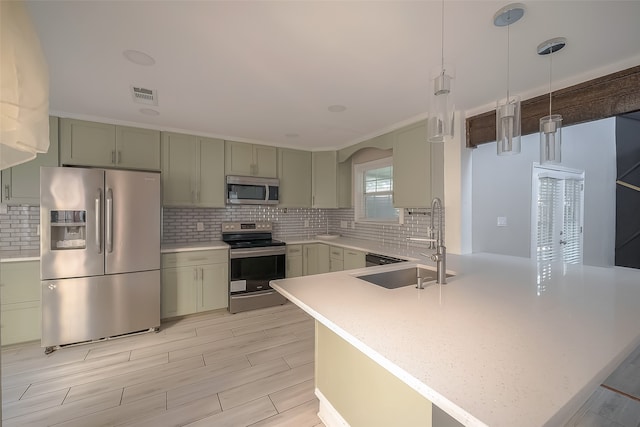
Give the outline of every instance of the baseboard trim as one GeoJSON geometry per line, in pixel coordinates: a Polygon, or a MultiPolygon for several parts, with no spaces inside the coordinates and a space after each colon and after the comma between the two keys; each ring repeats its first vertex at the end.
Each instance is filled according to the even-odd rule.
{"type": "Polygon", "coordinates": [[[326,398],[318,388],[315,388],[315,394],[320,401],[318,416],[326,427],[351,427],[348,423],[338,412],[326,398]]]}

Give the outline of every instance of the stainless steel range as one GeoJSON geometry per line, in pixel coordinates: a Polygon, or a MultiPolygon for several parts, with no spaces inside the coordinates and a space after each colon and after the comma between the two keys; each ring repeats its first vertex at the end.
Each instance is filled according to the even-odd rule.
{"type": "Polygon", "coordinates": [[[285,243],[277,240],[272,239],[272,222],[223,222],[222,227],[222,238],[230,247],[230,261],[229,312],[234,313],[272,306],[284,304],[287,299],[271,288],[269,284],[270,280],[285,278],[285,243]]]}

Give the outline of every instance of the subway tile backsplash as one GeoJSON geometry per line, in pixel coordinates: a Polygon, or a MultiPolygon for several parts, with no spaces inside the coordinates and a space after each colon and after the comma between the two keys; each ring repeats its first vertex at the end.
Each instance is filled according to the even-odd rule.
{"type": "MultiPolygon", "coordinates": [[[[223,208],[163,208],[162,232],[163,243],[195,243],[221,239],[221,223],[225,221],[270,221],[274,223],[274,236],[281,239],[295,237],[311,238],[318,234],[323,234],[327,232],[338,233],[345,237],[377,241],[388,245],[402,247],[410,246],[427,247],[428,244],[407,241],[408,237],[426,238],[430,220],[428,212],[423,209],[411,214],[412,210],[405,210],[405,223],[401,225],[357,224],[352,228],[354,213],[353,209],[282,208],[267,206],[230,206],[223,208]],[[197,231],[198,222],[203,223],[204,231],[197,231]],[[305,227],[306,220],[310,226],[305,227]]],[[[31,250],[39,250],[39,206],[24,206],[7,206],[7,214],[0,214],[0,251],[31,250]]]]}
{"type": "Polygon", "coordinates": [[[39,206],[32,206],[22,205],[20,206],[7,206],[7,214],[0,213],[0,250],[5,251],[28,250],[38,250],[40,246],[38,233],[39,219],[39,206]]]}

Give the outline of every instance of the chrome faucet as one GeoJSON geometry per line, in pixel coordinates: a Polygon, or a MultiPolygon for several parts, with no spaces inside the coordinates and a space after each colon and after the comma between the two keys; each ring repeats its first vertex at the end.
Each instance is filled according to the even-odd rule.
{"type": "MultiPolygon", "coordinates": [[[[446,284],[446,247],[444,246],[443,229],[443,210],[441,201],[438,197],[434,197],[431,205],[430,238],[426,239],[422,238],[409,238],[407,240],[425,242],[435,242],[436,252],[435,254],[430,255],[431,260],[436,263],[436,284],[446,284]],[[438,228],[435,239],[433,238],[434,224],[434,219],[437,208],[438,212],[438,228]]],[[[423,289],[422,277],[417,276],[417,289],[423,289]]],[[[426,254],[420,253],[424,256],[430,256],[426,254]]]]}
{"type": "Polygon", "coordinates": [[[436,253],[431,255],[431,260],[436,262],[437,274],[436,284],[446,284],[446,247],[444,246],[443,229],[443,209],[441,200],[437,197],[432,199],[431,212],[431,230],[434,230],[434,218],[436,209],[438,209],[438,228],[435,241],[436,241],[436,253]]]}

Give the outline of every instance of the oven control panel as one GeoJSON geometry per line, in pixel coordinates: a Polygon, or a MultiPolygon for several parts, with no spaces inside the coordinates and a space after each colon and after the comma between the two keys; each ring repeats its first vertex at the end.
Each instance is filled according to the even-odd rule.
{"type": "Polygon", "coordinates": [[[236,232],[234,233],[243,232],[272,232],[272,222],[264,222],[223,222],[221,226],[223,233],[228,232],[236,232]]]}

